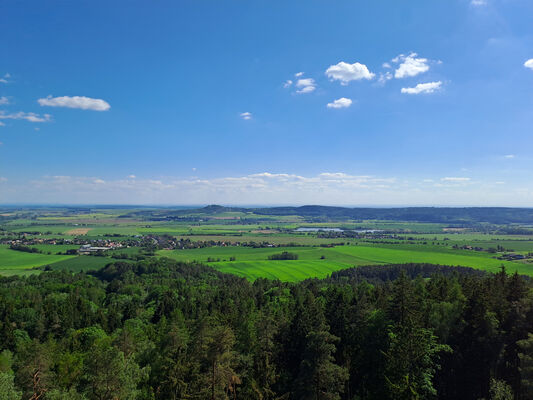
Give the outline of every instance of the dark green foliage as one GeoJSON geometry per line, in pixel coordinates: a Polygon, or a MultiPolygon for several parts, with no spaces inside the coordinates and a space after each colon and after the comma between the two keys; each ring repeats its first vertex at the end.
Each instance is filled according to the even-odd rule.
{"type": "Polygon", "coordinates": [[[117,262],[90,274],[52,271],[36,276],[0,278],[0,400],[39,398],[43,400],[182,399],[344,400],[365,399],[530,399],[533,392],[533,287],[530,280],[503,272],[493,275],[481,274],[468,269],[419,265],[362,268],[340,272],[325,280],[310,280],[294,284],[259,279],[252,283],[232,275],[225,275],[205,266],[162,259],[134,263],[117,262]]]}
{"type": "Polygon", "coordinates": [[[269,256],[268,257],[269,260],[296,260],[298,259],[298,255],[297,254],[285,251],[284,252],[276,254],[273,254],[269,256]]]}

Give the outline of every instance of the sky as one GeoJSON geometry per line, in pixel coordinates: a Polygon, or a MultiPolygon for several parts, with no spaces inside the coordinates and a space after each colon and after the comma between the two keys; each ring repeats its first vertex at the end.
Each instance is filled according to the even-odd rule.
{"type": "Polygon", "coordinates": [[[205,204],[250,205],[441,206],[533,206],[533,2],[529,0],[305,0],[56,1],[3,0],[0,6],[0,204],[125,204],[180,205],[205,204]]]}

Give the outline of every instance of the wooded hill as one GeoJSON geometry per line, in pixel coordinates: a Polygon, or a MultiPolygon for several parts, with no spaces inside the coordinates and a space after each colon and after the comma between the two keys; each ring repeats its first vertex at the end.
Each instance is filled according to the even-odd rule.
{"type": "Polygon", "coordinates": [[[123,217],[131,216],[148,218],[167,218],[200,215],[213,215],[230,212],[250,212],[258,215],[271,216],[300,216],[310,218],[326,218],[332,220],[382,220],[460,224],[480,223],[484,222],[496,224],[533,224],[533,208],[480,207],[415,207],[393,208],[354,208],[311,205],[296,207],[277,207],[255,208],[227,207],[216,205],[212,205],[195,209],[175,209],[167,208],[147,210],[137,210],[130,213],[126,213],[123,217]]]}

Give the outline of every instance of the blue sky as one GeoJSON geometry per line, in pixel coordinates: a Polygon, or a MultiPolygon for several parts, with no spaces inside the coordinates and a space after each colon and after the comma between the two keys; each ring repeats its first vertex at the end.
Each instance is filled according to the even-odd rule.
{"type": "Polygon", "coordinates": [[[490,205],[533,206],[533,60],[533,1],[524,0],[298,1],[51,1],[44,2],[5,0],[0,8],[0,203],[235,204],[440,205],[490,205]]]}

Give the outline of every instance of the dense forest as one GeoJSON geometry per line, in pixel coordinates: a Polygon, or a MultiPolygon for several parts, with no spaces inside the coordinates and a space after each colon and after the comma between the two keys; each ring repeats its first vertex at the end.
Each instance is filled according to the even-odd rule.
{"type": "Polygon", "coordinates": [[[50,271],[37,276],[0,278],[0,399],[97,399],[348,399],[533,399],[533,284],[521,276],[502,273],[491,275],[464,268],[413,265],[357,268],[336,273],[328,279],[286,283],[258,279],[254,283],[195,264],[185,264],[165,259],[134,263],[117,262],[89,274],[50,271]]]}

